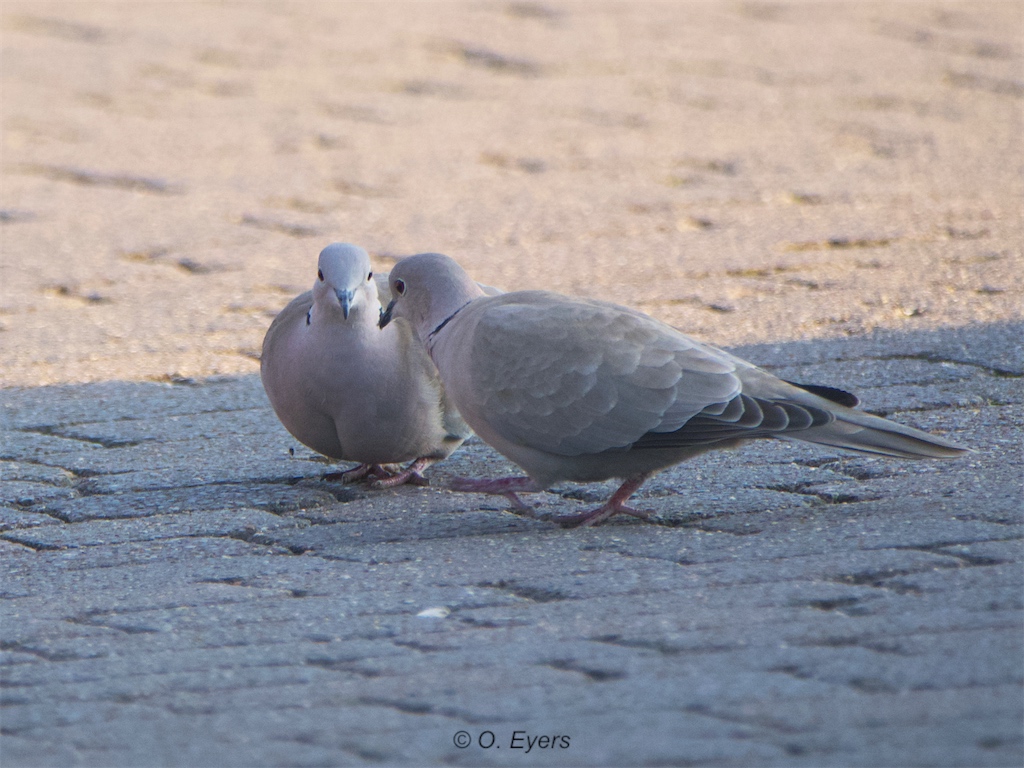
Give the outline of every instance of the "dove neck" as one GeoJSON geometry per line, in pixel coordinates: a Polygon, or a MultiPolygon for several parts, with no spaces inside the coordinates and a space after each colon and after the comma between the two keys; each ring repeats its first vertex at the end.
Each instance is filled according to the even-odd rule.
{"type": "Polygon", "coordinates": [[[438,324],[427,336],[427,345],[432,346],[436,335],[467,306],[471,303],[472,300],[466,302],[456,309],[438,324]]]}

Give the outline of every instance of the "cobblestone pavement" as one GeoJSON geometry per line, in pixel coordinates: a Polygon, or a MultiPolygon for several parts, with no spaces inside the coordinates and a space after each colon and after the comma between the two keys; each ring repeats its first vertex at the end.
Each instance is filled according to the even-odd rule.
{"type": "MultiPolygon", "coordinates": [[[[957,461],[917,463],[842,457],[776,441],[692,461],[659,476],[643,489],[638,504],[658,512],[657,525],[629,520],[591,530],[569,530],[511,515],[491,498],[442,490],[446,476],[507,471],[501,459],[476,440],[431,472],[435,487],[374,491],[322,481],[327,466],[288,436],[274,418],[256,377],[153,383],[114,383],[2,390],[3,656],[4,665],[3,765],[338,765],[370,763],[484,765],[1016,765],[1022,761],[1022,594],[1021,433],[1024,411],[1018,325],[829,343],[795,343],[738,350],[788,377],[842,384],[863,393],[867,408],[960,439],[978,452],[957,461]],[[454,745],[460,730],[473,742],[462,750],[454,745]]],[[[601,498],[608,486],[564,486],[542,496],[542,509],[571,513],[601,498]]]]}

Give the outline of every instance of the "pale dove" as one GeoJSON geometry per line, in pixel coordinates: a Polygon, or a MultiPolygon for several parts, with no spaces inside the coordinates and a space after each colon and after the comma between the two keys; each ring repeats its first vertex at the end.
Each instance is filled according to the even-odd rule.
{"type": "Polygon", "coordinates": [[[640,312],[605,302],[571,298],[546,291],[524,291],[486,297],[455,261],[441,254],[420,254],[399,261],[388,278],[394,297],[380,320],[384,328],[392,317],[410,320],[437,367],[448,394],[469,425],[482,439],[525,470],[529,477],[482,480],[456,479],[453,489],[503,494],[524,511],[515,491],[540,491],[561,480],[585,482],[619,478],[625,481],[603,506],[584,514],[557,518],[560,523],[593,525],[621,512],[644,518],[648,515],[624,504],[653,473],[711,449],[736,447],[748,439],[770,437],[806,441],[867,454],[907,458],[948,458],[968,452],[950,441],[852,409],[859,401],[848,393],[828,387],[794,385],[720,349],[699,342],[640,312]]]}
{"type": "Polygon", "coordinates": [[[420,471],[451,454],[471,432],[445,395],[435,368],[408,323],[378,328],[381,306],[378,289],[388,298],[386,283],[375,282],[367,252],[353,245],[336,242],[320,252],[317,277],[312,290],[297,297],[274,319],[264,339],[261,360],[261,377],[266,393],[279,419],[294,437],[312,449],[331,458],[360,463],[358,467],[340,475],[346,481],[375,475],[377,488],[410,482],[424,483],[420,471]],[[388,465],[412,461],[404,471],[388,465]]]}

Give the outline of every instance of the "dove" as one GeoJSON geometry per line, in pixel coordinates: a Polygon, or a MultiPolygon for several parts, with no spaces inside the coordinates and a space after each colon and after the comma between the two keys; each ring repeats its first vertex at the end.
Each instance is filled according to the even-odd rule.
{"type": "Polygon", "coordinates": [[[343,483],[376,476],[375,487],[390,487],[408,482],[425,484],[421,471],[451,454],[471,433],[445,393],[435,368],[408,322],[379,329],[378,322],[381,312],[380,289],[386,294],[387,286],[374,278],[366,250],[347,243],[334,243],[321,250],[313,289],[295,298],[273,319],[264,339],[261,358],[261,379],[270,402],[283,425],[298,441],[329,458],[359,463],[357,467],[341,474],[343,483]],[[403,471],[391,466],[411,461],[403,471]]]}
{"type": "Polygon", "coordinates": [[[435,364],[448,395],[476,435],[524,470],[527,477],[454,480],[451,489],[504,495],[527,515],[532,510],[520,501],[516,492],[543,490],[560,481],[590,482],[616,478],[623,482],[603,506],[578,515],[564,515],[555,520],[564,525],[596,525],[621,512],[645,519],[650,514],[625,506],[628,500],[653,473],[710,450],[736,447],[756,437],[798,440],[870,455],[904,458],[953,458],[969,451],[947,440],[856,410],[857,397],[833,387],[789,383],[726,351],[698,341],[641,312],[610,303],[569,297],[548,291],[518,291],[487,297],[452,258],[431,252],[401,259],[388,276],[392,299],[379,321],[383,328],[395,317],[410,321],[435,364]]]}

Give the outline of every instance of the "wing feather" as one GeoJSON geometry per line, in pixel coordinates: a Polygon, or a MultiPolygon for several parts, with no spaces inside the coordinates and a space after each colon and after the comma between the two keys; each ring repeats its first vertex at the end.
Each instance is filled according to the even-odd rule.
{"type": "Polygon", "coordinates": [[[960,455],[965,450],[945,440],[853,410],[858,398],[837,388],[788,383],[718,348],[695,341],[656,320],[623,307],[540,292],[518,292],[489,299],[478,315],[472,334],[467,335],[474,406],[486,415],[488,426],[511,443],[566,457],[612,452],[677,449],[687,453],[742,440],[765,437],[805,440],[865,453],[907,457],[960,455]]]}
{"type": "Polygon", "coordinates": [[[734,358],[702,345],[654,319],[614,305],[576,300],[542,292],[522,292],[504,295],[491,302],[476,324],[471,345],[473,386],[491,425],[508,440],[567,457],[630,446],[649,432],[675,431],[706,408],[724,408],[740,391],[734,358]]]}

